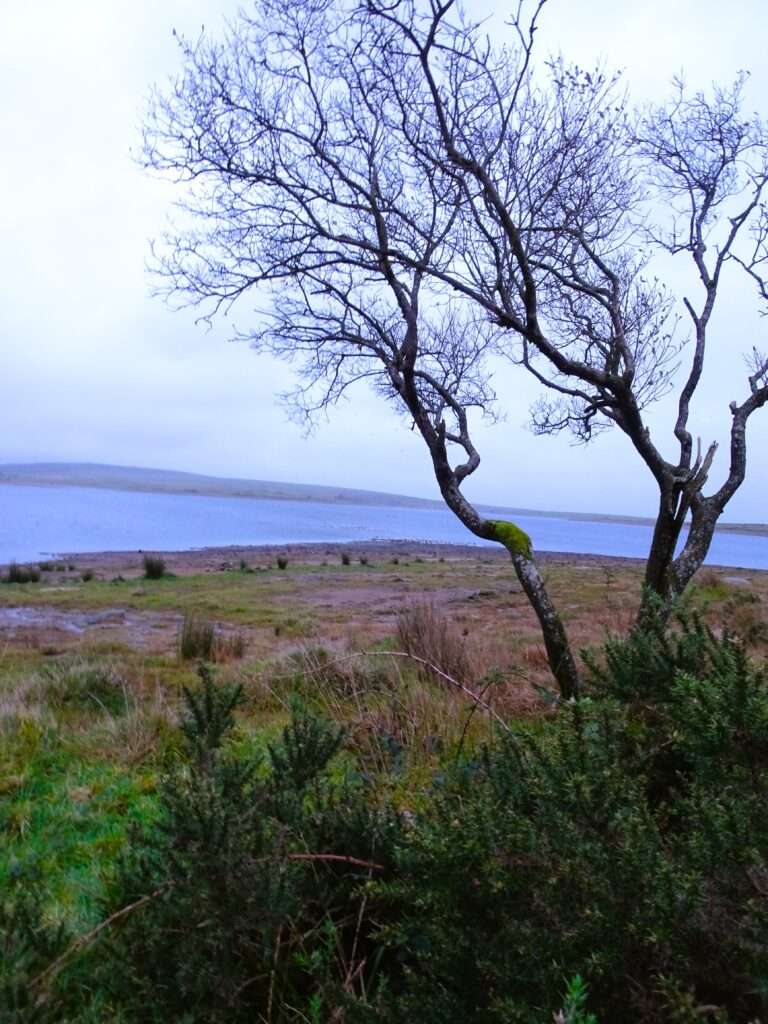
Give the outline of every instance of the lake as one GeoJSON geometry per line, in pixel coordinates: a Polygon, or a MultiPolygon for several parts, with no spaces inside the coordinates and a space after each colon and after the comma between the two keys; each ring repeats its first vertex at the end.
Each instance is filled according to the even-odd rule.
{"type": "MultiPolygon", "coordinates": [[[[170,551],[214,546],[390,540],[413,540],[447,543],[484,544],[472,536],[448,510],[335,504],[312,501],[292,501],[133,492],[91,488],[0,485],[0,563],[30,561],[62,554],[119,550],[170,551]]],[[[651,530],[647,526],[556,517],[518,516],[515,523],[530,534],[537,550],[643,557],[647,554],[651,530]]],[[[707,564],[768,570],[768,537],[721,533],[713,541],[707,564]]]]}

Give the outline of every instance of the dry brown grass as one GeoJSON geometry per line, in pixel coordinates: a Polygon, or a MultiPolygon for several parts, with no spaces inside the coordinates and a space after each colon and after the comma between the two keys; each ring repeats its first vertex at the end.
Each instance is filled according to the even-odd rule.
{"type": "MultiPolygon", "coordinates": [[[[396,643],[400,650],[425,662],[458,681],[471,685],[478,676],[477,658],[470,635],[465,635],[449,617],[433,603],[428,601],[418,601],[404,607],[396,616],[396,643]]],[[[419,671],[422,676],[439,677],[426,666],[420,666],[419,671]]]]}

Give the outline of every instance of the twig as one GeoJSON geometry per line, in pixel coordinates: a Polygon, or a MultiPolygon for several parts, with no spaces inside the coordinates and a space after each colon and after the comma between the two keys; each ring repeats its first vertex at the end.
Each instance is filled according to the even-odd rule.
{"type": "Polygon", "coordinates": [[[30,981],[29,985],[33,988],[51,980],[61,969],[72,956],[91,942],[105,929],[124,917],[151,901],[173,884],[167,881],[153,892],[142,897],[133,903],[114,913],[91,930],[78,938],[55,960],[39,974],[30,981]]]}
{"type": "Polygon", "coordinates": [[[282,940],[283,925],[281,924],[278,929],[277,938],[273,960],[273,966],[270,975],[269,991],[268,996],[267,1019],[268,1024],[272,1023],[272,1014],[275,982],[278,963],[282,940]]]}
{"type": "Polygon", "coordinates": [[[485,711],[508,733],[513,732],[507,723],[484,699],[463,683],[451,676],[429,661],[416,655],[400,651],[366,651],[366,655],[384,656],[409,659],[427,668],[440,678],[458,689],[471,699],[476,706],[481,708],[485,711]]]}
{"type": "MultiPolygon", "coordinates": [[[[463,683],[451,676],[429,661],[418,656],[404,651],[363,651],[332,659],[330,663],[340,665],[353,660],[369,657],[388,657],[409,659],[427,668],[446,682],[460,690],[472,700],[474,704],[488,713],[502,728],[506,733],[511,733],[511,728],[501,716],[480,696],[463,683]]],[[[327,670],[329,662],[325,662],[322,667],[314,669],[310,667],[303,669],[304,675],[311,676],[327,670]]],[[[294,672],[271,677],[275,679],[289,679],[295,676],[294,672]]]]}
{"type": "MultiPolygon", "coordinates": [[[[312,861],[328,861],[345,863],[374,870],[382,871],[386,870],[385,866],[377,863],[350,856],[330,853],[290,853],[285,855],[287,860],[312,861]]],[[[271,860],[275,858],[265,858],[265,860],[271,860]]]]}
{"type": "MultiPolygon", "coordinates": [[[[472,718],[479,705],[476,701],[468,712],[462,731],[456,753],[456,759],[457,763],[461,755],[466,737],[468,733],[472,718]]],[[[483,700],[485,694],[491,685],[492,680],[489,680],[483,688],[478,696],[478,700],[483,700]]]]}

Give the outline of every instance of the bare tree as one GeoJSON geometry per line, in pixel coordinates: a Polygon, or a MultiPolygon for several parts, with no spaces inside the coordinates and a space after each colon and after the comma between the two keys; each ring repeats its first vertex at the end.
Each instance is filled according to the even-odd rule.
{"type": "MultiPolygon", "coordinates": [[[[555,63],[547,92],[540,91],[487,43],[476,27],[449,21],[452,0],[432,0],[428,14],[410,0],[368,0],[367,10],[420,68],[429,98],[427,109],[407,114],[412,122],[430,118],[440,136],[440,146],[429,153],[434,166],[455,174],[469,197],[462,210],[463,258],[435,271],[519,341],[504,350],[537,378],[550,394],[533,409],[534,428],[544,434],[568,428],[586,442],[601,426],[618,425],[650,471],[659,489],[659,507],[646,568],[646,595],[639,621],[648,614],[650,594],[668,601],[682,592],[707,555],[718,519],[746,476],[746,422],[768,399],[768,359],[755,348],[750,355],[746,397],[730,403],[730,457],[726,477],[713,493],[704,493],[717,445],[695,446],[689,411],[704,369],[710,324],[726,270],[747,271],[765,302],[768,261],[768,131],[757,118],[742,118],[743,75],[731,89],[689,97],[678,80],[673,101],[630,122],[610,80],[555,63]],[[675,298],[649,272],[649,262],[658,250],[693,260],[702,298],[683,296],[682,303],[693,329],[692,355],[677,400],[673,457],[666,457],[643,415],[648,404],[673,388],[679,360],[689,361],[675,340],[675,298]],[[665,210],[665,228],[653,225],[660,210],[665,210]],[[690,526],[681,550],[676,554],[688,516],[690,526]]],[[[539,0],[527,34],[522,31],[519,8],[513,24],[526,58],[544,0],[539,0]]],[[[388,75],[389,89],[399,91],[397,77],[388,75]]],[[[387,57],[379,60],[379,73],[387,76],[387,57]]]]}
{"type": "Polygon", "coordinates": [[[256,347],[298,360],[302,376],[294,400],[308,414],[328,406],[356,381],[368,380],[403,409],[425,440],[445,503],[476,536],[504,544],[541,625],[551,669],[565,697],[578,692],[578,674],[568,640],[534,560],[529,538],[515,524],[488,520],[465,498],[461,485],[480,465],[471,426],[494,408],[489,357],[499,355],[521,364],[543,384],[551,398],[533,410],[536,430],[572,429],[584,440],[602,425],[622,428],[659,484],[660,512],[647,573],[648,584],[665,597],[681,590],[705,555],[718,516],[744,476],[746,420],[767,398],[765,361],[756,357],[750,396],[733,410],[731,475],[712,499],[701,494],[713,456],[695,456],[687,425],[689,402],[701,374],[709,320],[722,268],[736,259],[735,240],[756,216],[752,251],[738,258],[763,290],[765,150],[760,127],[738,121],[738,92],[694,101],[728,132],[727,111],[737,129],[713,185],[702,126],[681,94],[675,112],[655,111],[633,127],[612,80],[552,63],[543,75],[532,69],[533,38],[544,0],[535,5],[526,26],[521,3],[512,25],[518,39],[513,49],[494,49],[478,27],[455,17],[454,0],[366,0],[257,0],[252,16],[241,14],[221,41],[182,42],[185,72],[151,106],[145,138],[145,163],[185,181],[183,227],[158,246],[158,267],[168,293],[213,315],[250,293],[266,299],[246,337],[256,347]],[[673,299],[646,271],[649,236],[678,252],[679,229],[664,237],[649,230],[649,189],[682,198],[680,167],[691,175],[690,252],[702,262],[701,240],[728,199],[743,194],[745,174],[752,191],[710,270],[702,261],[706,303],[699,313],[688,303],[696,330],[694,366],[680,399],[678,463],[666,461],[651,439],[642,410],[670,387],[679,349],[673,333],[673,299]],[[681,156],[662,157],[666,123],[672,125],[681,156]],[[673,556],[687,510],[693,522],[683,555],[673,556]]]}

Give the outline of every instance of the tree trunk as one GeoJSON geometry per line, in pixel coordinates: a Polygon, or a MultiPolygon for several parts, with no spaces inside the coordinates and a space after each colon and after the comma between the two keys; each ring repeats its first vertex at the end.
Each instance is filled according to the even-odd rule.
{"type": "Polygon", "coordinates": [[[511,522],[484,519],[464,496],[438,446],[433,454],[436,477],[447,506],[476,536],[502,544],[510,554],[517,577],[539,621],[550,669],[556,681],[562,698],[566,700],[578,696],[580,689],[580,678],[564,626],[549,596],[543,579],[533,558],[531,540],[525,532],[511,522]]]}
{"type": "Polygon", "coordinates": [[[517,577],[539,621],[550,669],[557,682],[562,698],[567,700],[579,696],[580,684],[578,671],[563,624],[550,599],[538,568],[533,560],[521,554],[510,552],[517,577]]]}
{"type": "Polygon", "coordinates": [[[653,621],[657,621],[660,614],[665,619],[670,609],[671,602],[679,593],[675,585],[674,560],[675,551],[683,526],[683,519],[669,495],[662,494],[651,545],[645,569],[643,594],[636,622],[637,628],[644,629],[653,621]]]}
{"type": "Polygon", "coordinates": [[[699,499],[693,507],[692,519],[687,539],[683,549],[672,565],[672,577],[675,597],[680,595],[703,563],[708,553],[718,520],[722,510],[714,499],[699,499]]]}

